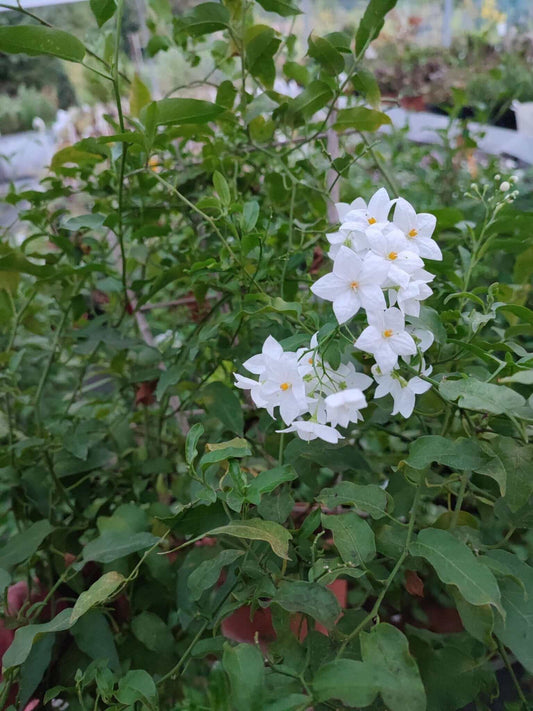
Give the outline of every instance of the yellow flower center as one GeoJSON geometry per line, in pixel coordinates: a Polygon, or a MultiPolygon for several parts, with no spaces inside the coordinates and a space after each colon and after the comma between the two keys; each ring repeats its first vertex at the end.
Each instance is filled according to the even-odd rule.
{"type": "Polygon", "coordinates": [[[408,233],[408,237],[413,238],[417,236],[418,232],[417,230],[413,228],[408,233]]]}
{"type": "Polygon", "coordinates": [[[313,358],[309,358],[308,360],[309,364],[313,365],[314,361],[313,362],[313,358]]]}
{"type": "Polygon", "coordinates": [[[384,338],[388,338],[392,337],[393,333],[393,330],[391,329],[385,329],[387,330],[383,331],[383,336],[384,338]]]}
{"type": "Polygon", "coordinates": [[[375,224],[377,221],[374,217],[370,217],[369,219],[368,217],[368,223],[371,225],[375,224]]]}
{"type": "Polygon", "coordinates": [[[355,290],[359,287],[359,283],[356,281],[352,281],[350,285],[351,289],[355,290]]]}
{"type": "Polygon", "coordinates": [[[388,255],[388,259],[391,260],[396,260],[398,256],[398,253],[394,251],[391,251],[388,255]]]}
{"type": "Polygon", "coordinates": [[[283,391],[287,391],[291,386],[291,384],[286,382],[284,382],[280,385],[280,389],[283,391]]]}

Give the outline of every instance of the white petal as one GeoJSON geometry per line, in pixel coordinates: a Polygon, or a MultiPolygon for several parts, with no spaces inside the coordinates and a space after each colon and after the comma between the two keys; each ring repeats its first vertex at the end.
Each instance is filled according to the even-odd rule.
{"type": "Polygon", "coordinates": [[[340,324],[344,323],[353,317],[359,310],[361,306],[361,299],[356,290],[348,289],[333,302],[333,310],[337,319],[340,324]]]}
{"type": "Polygon", "coordinates": [[[266,355],[275,360],[278,360],[283,354],[283,349],[276,339],[270,335],[266,340],[263,346],[262,353],[266,355]]]}
{"type": "Polygon", "coordinates": [[[389,339],[390,345],[394,352],[400,355],[407,355],[416,354],[416,346],[414,341],[408,333],[404,331],[405,332],[396,333],[389,339]]]}
{"type": "Polygon", "coordinates": [[[311,286],[311,292],[322,299],[329,301],[333,301],[341,296],[347,289],[347,284],[335,274],[329,273],[322,277],[311,286]]]}
{"type": "Polygon", "coordinates": [[[359,256],[356,255],[354,251],[344,246],[341,246],[333,265],[333,273],[340,279],[345,280],[348,284],[352,281],[357,280],[361,271],[363,263],[359,256]]]}

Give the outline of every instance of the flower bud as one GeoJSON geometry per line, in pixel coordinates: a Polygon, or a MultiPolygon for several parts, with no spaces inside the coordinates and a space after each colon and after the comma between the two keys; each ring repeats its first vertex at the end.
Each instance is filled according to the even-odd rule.
{"type": "Polygon", "coordinates": [[[500,184],[500,191],[505,192],[507,192],[510,188],[511,187],[509,182],[507,181],[505,181],[500,184]]]}

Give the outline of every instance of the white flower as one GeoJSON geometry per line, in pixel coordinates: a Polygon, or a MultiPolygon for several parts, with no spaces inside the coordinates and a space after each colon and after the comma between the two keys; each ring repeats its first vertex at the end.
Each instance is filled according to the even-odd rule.
{"type": "Polygon", "coordinates": [[[404,235],[399,230],[393,229],[385,233],[378,231],[374,232],[371,239],[369,237],[369,245],[372,252],[380,258],[387,267],[387,277],[386,286],[407,286],[413,273],[419,270],[423,267],[423,261],[415,252],[409,249],[409,245],[404,235]]]}
{"type": "Polygon", "coordinates": [[[392,306],[397,304],[404,314],[407,315],[418,317],[420,313],[420,302],[424,300],[433,293],[432,289],[428,286],[426,282],[421,280],[415,280],[410,282],[407,286],[401,287],[396,290],[391,289],[389,292],[389,301],[392,306]]]}
{"type": "Polygon", "coordinates": [[[431,238],[436,225],[436,217],[427,213],[421,213],[417,214],[411,204],[402,198],[398,198],[394,211],[393,224],[401,230],[410,243],[410,249],[417,252],[421,257],[436,260],[442,260],[442,254],[440,249],[436,242],[431,238]]]}
{"type": "Polygon", "coordinates": [[[336,206],[340,221],[355,219],[364,217],[370,225],[378,223],[387,223],[390,210],[393,202],[389,197],[385,188],[381,188],[370,198],[368,206],[362,198],[358,198],[350,204],[344,203],[337,203],[336,206]]]}
{"type": "Polygon", "coordinates": [[[364,252],[368,251],[368,241],[366,233],[369,226],[365,219],[360,219],[343,223],[337,232],[329,233],[326,236],[331,245],[329,255],[331,259],[335,259],[342,245],[351,249],[356,252],[364,252]]]}
{"type": "Polygon", "coordinates": [[[332,427],[347,427],[350,422],[356,422],[361,418],[360,409],[366,406],[366,399],[361,390],[355,388],[351,388],[328,395],[325,399],[325,403],[327,418],[332,427]]]}
{"type": "Polygon", "coordinates": [[[299,364],[297,354],[292,352],[284,352],[282,346],[270,335],[263,345],[262,354],[253,357],[244,362],[244,367],[253,373],[259,375],[259,382],[236,374],[235,385],[242,389],[250,389],[250,394],[253,401],[257,406],[266,408],[270,415],[274,418],[274,408],[279,407],[280,414],[285,423],[289,424],[298,416],[307,411],[308,405],[305,383],[299,371],[299,364]]]}
{"type": "Polygon", "coordinates": [[[336,429],[313,421],[295,420],[290,426],[282,430],[277,430],[278,433],[296,432],[300,438],[308,442],[317,438],[321,439],[332,444],[336,444],[342,437],[336,429]]]}
{"type": "Polygon", "coordinates": [[[430,330],[418,328],[411,325],[407,325],[406,329],[408,333],[412,336],[418,349],[422,352],[426,351],[430,348],[434,341],[434,335],[430,330]]]}
{"type": "Polygon", "coordinates": [[[363,260],[347,247],[341,246],[333,265],[333,271],[320,279],[311,287],[311,291],[321,298],[333,302],[333,310],[337,319],[340,324],[344,323],[354,316],[361,307],[368,309],[385,309],[385,302],[382,290],[380,286],[389,272],[389,267],[385,262],[370,255],[363,260]]]}
{"type": "Polygon", "coordinates": [[[355,370],[354,364],[350,362],[346,364],[341,363],[338,369],[334,371],[332,370],[328,373],[329,377],[329,382],[325,391],[328,394],[348,389],[358,389],[363,391],[369,387],[372,383],[372,378],[355,370]]]}
{"type": "Polygon", "coordinates": [[[368,318],[369,326],[364,330],[354,344],[356,348],[372,354],[383,372],[390,372],[396,364],[399,356],[412,355],[416,354],[416,346],[414,340],[405,329],[404,315],[399,309],[394,307],[380,312],[368,312],[368,318]]]}
{"type": "MultiPolygon", "coordinates": [[[[406,418],[410,416],[414,410],[416,395],[421,394],[430,389],[431,384],[416,376],[408,380],[404,379],[396,370],[389,373],[382,373],[378,366],[373,366],[372,371],[378,387],[376,389],[374,396],[377,399],[385,396],[390,393],[392,395],[394,404],[393,408],[392,415],[400,414],[406,418]]],[[[423,375],[428,376],[431,372],[431,366],[422,371],[423,375]]]]}

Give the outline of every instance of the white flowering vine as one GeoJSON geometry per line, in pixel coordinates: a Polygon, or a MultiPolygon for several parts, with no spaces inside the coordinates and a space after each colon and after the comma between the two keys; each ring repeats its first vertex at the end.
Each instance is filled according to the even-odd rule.
{"type": "Polygon", "coordinates": [[[262,353],[251,357],[242,366],[258,379],[235,375],[235,386],[249,391],[254,405],[266,409],[273,418],[276,408],[287,427],[277,432],[293,432],[306,441],[318,438],[334,444],[343,437],[337,428],[346,428],[364,418],[360,412],[368,405],[365,390],[376,384],[373,397],[377,399],[390,394],[393,400],[393,413],[408,418],[414,410],[416,396],[432,387],[426,379],[432,371],[421,356],[435,340],[432,332],[408,323],[408,318],[420,316],[420,303],[432,294],[429,284],[435,276],[425,269],[424,259],[442,260],[441,250],[432,237],[437,222],[432,214],[418,213],[404,198],[390,199],[385,188],[380,188],[367,203],[361,197],[349,204],[339,202],[336,206],[341,225],[338,230],[327,235],[333,266],[331,272],[320,278],[310,289],[314,295],[331,303],[338,324],[353,336],[347,325],[356,317],[361,331],[354,341],[354,349],[373,356],[375,363],[370,369],[372,377],[356,370],[352,362],[333,367],[321,357],[317,335],[313,336],[308,347],[288,352],[270,335],[264,343],[262,353]],[[414,355],[419,357],[418,375],[412,376],[407,367],[414,355]]]}

